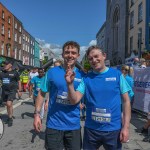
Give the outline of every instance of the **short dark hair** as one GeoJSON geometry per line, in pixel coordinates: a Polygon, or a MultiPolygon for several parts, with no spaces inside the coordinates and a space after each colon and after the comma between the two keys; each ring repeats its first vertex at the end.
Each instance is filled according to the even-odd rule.
{"type": "Polygon", "coordinates": [[[68,48],[72,47],[70,48],[75,48],[73,47],[77,48],[79,54],[80,50],[80,46],[77,42],[73,41],[67,41],[63,46],[63,48],[62,49],[64,53],[64,49],[67,47],[68,48]]]}
{"type": "Polygon", "coordinates": [[[87,49],[86,54],[88,56],[90,52],[94,49],[98,49],[99,50],[104,54],[104,52],[100,47],[96,45],[93,45],[91,46],[87,49]]]}
{"type": "Polygon", "coordinates": [[[44,72],[43,68],[38,68],[38,71],[42,71],[41,70],[44,72]]]}

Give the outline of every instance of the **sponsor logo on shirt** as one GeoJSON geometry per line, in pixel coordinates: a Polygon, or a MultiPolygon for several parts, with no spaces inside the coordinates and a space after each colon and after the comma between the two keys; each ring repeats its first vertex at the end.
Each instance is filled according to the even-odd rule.
{"type": "Polygon", "coordinates": [[[14,76],[14,74],[9,74],[9,76],[14,76]]]}
{"type": "Polygon", "coordinates": [[[116,81],[116,77],[112,77],[110,78],[105,78],[105,81],[116,81]]]}
{"type": "Polygon", "coordinates": [[[74,81],[81,82],[81,79],[77,78],[74,78],[74,81]]]}

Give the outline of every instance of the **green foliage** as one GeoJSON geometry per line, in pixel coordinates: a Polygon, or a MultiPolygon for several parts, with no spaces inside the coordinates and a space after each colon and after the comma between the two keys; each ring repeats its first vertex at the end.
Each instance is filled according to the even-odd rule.
{"type": "Polygon", "coordinates": [[[47,63],[48,59],[48,57],[44,57],[44,60],[42,62],[43,65],[47,63]]]}
{"type": "Polygon", "coordinates": [[[86,60],[84,63],[84,69],[89,70],[91,67],[88,61],[86,60]]]}

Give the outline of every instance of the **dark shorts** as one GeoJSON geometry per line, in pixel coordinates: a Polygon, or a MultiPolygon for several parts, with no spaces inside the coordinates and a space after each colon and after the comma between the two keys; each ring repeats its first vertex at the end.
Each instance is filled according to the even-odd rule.
{"type": "Polygon", "coordinates": [[[104,149],[107,150],[121,150],[122,148],[122,146],[119,138],[120,136],[120,130],[112,131],[106,132],[108,131],[99,131],[91,129],[85,127],[84,130],[83,148],[85,150],[95,150],[99,149],[99,147],[103,145],[104,149]]]}
{"type": "Polygon", "coordinates": [[[15,91],[5,92],[7,91],[2,91],[2,96],[3,102],[11,101],[15,100],[16,96],[16,89],[15,91]]]}
{"type": "Polygon", "coordinates": [[[62,150],[64,148],[67,150],[80,150],[81,148],[81,142],[80,129],[78,130],[65,131],[52,129],[48,128],[46,128],[45,135],[45,146],[46,150],[62,150]]]}

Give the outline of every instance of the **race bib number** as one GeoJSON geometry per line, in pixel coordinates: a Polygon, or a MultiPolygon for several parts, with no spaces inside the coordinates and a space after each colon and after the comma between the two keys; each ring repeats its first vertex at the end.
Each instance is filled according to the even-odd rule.
{"type": "Polygon", "coordinates": [[[67,105],[71,105],[70,101],[68,99],[68,93],[66,92],[62,92],[62,93],[57,95],[56,102],[57,103],[67,105]]]}
{"type": "Polygon", "coordinates": [[[3,78],[2,82],[4,83],[2,84],[9,84],[10,83],[10,79],[8,78],[3,78]]]}
{"type": "Polygon", "coordinates": [[[92,113],[92,117],[91,115],[92,119],[93,120],[97,122],[103,123],[107,123],[111,122],[111,113],[110,109],[105,109],[97,108],[93,108],[92,113]]]}

